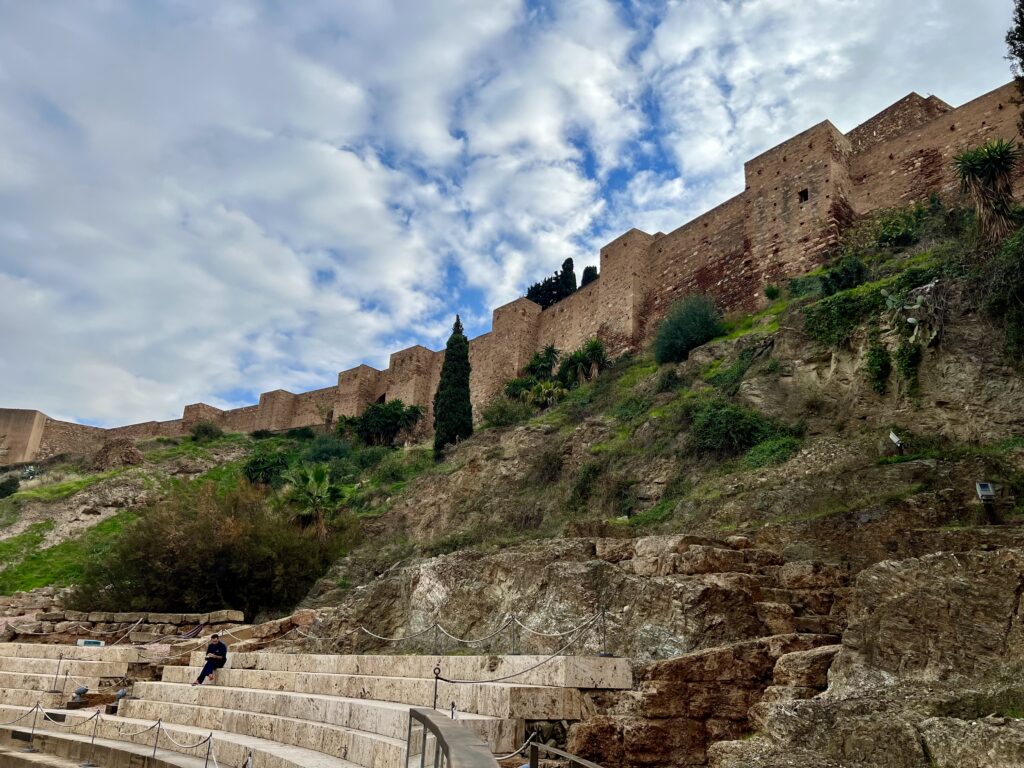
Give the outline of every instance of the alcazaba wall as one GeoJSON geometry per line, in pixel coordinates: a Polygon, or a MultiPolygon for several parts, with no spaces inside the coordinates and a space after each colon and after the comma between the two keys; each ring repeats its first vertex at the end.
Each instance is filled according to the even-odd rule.
{"type": "MultiPolygon", "coordinates": [[[[762,300],[762,287],[820,266],[841,232],[855,217],[883,208],[904,205],[935,193],[948,199],[958,193],[950,162],[957,152],[996,136],[1012,139],[1016,134],[1016,92],[1010,83],[955,109],[936,98],[910,94],[844,136],[827,120],[746,162],[744,191],[668,234],[630,230],[600,249],[600,279],[545,310],[523,297],[493,311],[492,330],[470,341],[472,400],[477,411],[520,371],[534,351],[550,343],[566,351],[597,335],[617,352],[649,336],[657,321],[674,301],[687,293],[711,293],[724,310],[754,309],[762,300]]],[[[185,434],[197,421],[210,420],[228,431],[283,430],[295,427],[330,424],[338,415],[358,415],[369,403],[397,398],[430,409],[444,354],[416,346],[392,354],[386,371],[364,365],[339,373],[337,385],[301,394],[278,390],[262,394],[258,405],[223,411],[202,403],[186,406],[180,420],[136,424],[107,430],[54,420],[37,411],[0,409],[0,464],[13,464],[63,453],[89,450],[108,438],[185,434]]]]}

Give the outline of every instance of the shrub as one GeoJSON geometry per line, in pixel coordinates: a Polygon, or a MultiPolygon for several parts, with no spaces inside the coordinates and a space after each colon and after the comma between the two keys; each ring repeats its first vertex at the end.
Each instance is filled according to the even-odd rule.
{"type": "Polygon", "coordinates": [[[825,297],[855,287],[865,282],[868,276],[868,269],[859,258],[852,256],[846,256],[837,265],[827,270],[820,278],[821,291],[825,297]]]}
{"type": "Polygon", "coordinates": [[[1003,324],[1005,331],[1005,347],[1010,357],[1016,360],[1024,360],[1024,227],[1005,240],[997,253],[983,268],[980,278],[981,303],[987,314],[1003,324]]]}
{"type": "Polygon", "coordinates": [[[778,286],[772,285],[767,285],[764,289],[764,293],[766,298],[770,301],[775,301],[781,297],[781,290],[778,286]]]}
{"type": "Polygon", "coordinates": [[[788,281],[787,290],[790,297],[797,298],[814,294],[819,294],[822,292],[821,279],[820,275],[807,275],[805,276],[793,278],[788,281]]]}
{"type": "Polygon", "coordinates": [[[535,379],[524,377],[520,377],[509,380],[504,387],[504,393],[509,399],[516,400],[525,400],[530,392],[537,383],[535,379]]]}
{"type": "Polygon", "coordinates": [[[20,486],[20,480],[14,476],[10,476],[0,481],[0,499],[2,499],[10,496],[17,492],[20,486]]]}
{"type": "Polygon", "coordinates": [[[753,361],[753,352],[749,349],[743,351],[732,364],[725,368],[720,368],[706,379],[711,384],[727,395],[732,395],[736,393],[746,373],[753,361]]]}
{"type": "Polygon", "coordinates": [[[512,426],[528,420],[533,415],[533,409],[525,403],[499,394],[483,410],[481,415],[484,426],[494,428],[512,426]]]}
{"type": "Polygon", "coordinates": [[[578,471],[571,490],[571,498],[576,502],[580,504],[585,504],[595,491],[595,483],[602,476],[605,471],[605,466],[600,463],[590,462],[581,465],[578,471]]]}
{"type": "Polygon", "coordinates": [[[305,449],[302,454],[303,460],[311,463],[329,462],[334,459],[345,458],[351,453],[351,446],[345,441],[333,435],[322,434],[316,436],[305,449]]]}
{"type": "Polygon", "coordinates": [[[194,441],[199,442],[205,442],[214,440],[223,436],[223,430],[215,424],[209,421],[199,421],[191,428],[190,433],[194,441]]]}
{"type": "Polygon", "coordinates": [[[165,502],[143,511],[137,521],[127,525],[109,550],[90,559],[69,602],[71,606],[96,610],[176,612],[195,612],[226,608],[243,610],[249,618],[265,611],[290,610],[304,595],[345,547],[352,533],[335,533],[325,543],[309,537],[266,504],[266,493],[246,485],[218,495],[209,484],[178,488],[165,502]]]}
{"type": "Polygon", "coordinates": [[[657,392],[659,393],[675,391],[684,387],[686,383],[678,374],[674,368],[669,368],[660,374],[657,383],[657,392]]]}
{"type": "Polygon", "coordinates": [[[925,209],[920,206],[912,206],[908,208],[888,211],[879,216],[877,241],[880,246],[905,247],[914,244],[919,240],[919,229],[925,214],[925,209]]]}
{"type": "Polygon", "coordinates": [[[379,464],[392,453],[392,450],[383,446],[370,446],[353,453],[353,457],[357,466],[361,469],[371,469],[379,464]]]}
{"type": "Polygon", "coordinates": [[[865,376],[876,393],[884,395],[887,389],[887,383],[892,369],[891,357],[887,347],[878,339],[877,334],[872,334],[866,357],[865,376]]]}
{"type": "Polygon", "coordinates": [[[690,351],[714,338],[723,332],[720,315],[713,302],[709,297],[696,295],[685,298],[676,304],[659,327],[654,342],[655,359],[660,364],[686,360],[690,351]]]}
{"type": "Polygon", "coordinates": [[[256,440],[262,440],[271,438],[275,435],[270,430],[264,429],[259,429],[251,433],[251,437],[256,440]]]}
{"type": "Polygon", "coordinates": [[[315,431],[309,426],[304,426],[290,429],[285,433],[285,437],[296,440],[302,440],[302,441],[314,439],[316,435],[315,431]]]}
{"type": "Polygon", "coordinates": [[[258,445],[245,461],[242,467],[242,474],[250,484],[258,486],[280,487],[283,483],[284,473],[288,471],[293,456],[281,447],[272,445],[258,445]]]}
{"type": "Polygon", "coordinates": [[[689,408],[690,425],[689,444],[691,450],[698,453],[705,453],[720,457],[735,456],[748,450],[757,444],[767,439],[784,435],[786,430],[771,419],[754,410],[716,398],[696,400],[689,408]]]}
{"type": "Polygon", "coordinates": [[[367,445],[376,446],[392,446],[400,434],[411,432],[422,418],[424,411],[422,407],[415,405],[406,406],[400,398],[383,403],[375,403],[368,406],[362,415],[339,422],[339,431],[350,429],[367,445]]]}
{"type": "Polygon", "coordinates": [[[796,453],[800,446],[800,440],[792,436],[780,436],[765,440],[752,447],[745,456],[743,462],[748,468],[757,468],[784,463],[796,453]]]}

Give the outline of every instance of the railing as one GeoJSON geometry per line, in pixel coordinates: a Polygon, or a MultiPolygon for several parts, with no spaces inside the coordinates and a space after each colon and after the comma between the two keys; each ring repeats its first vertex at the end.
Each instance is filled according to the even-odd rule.
{"type": "Polygon", "coordinates": [[[541,751],[548,756],[552,756],[568,760],[568,768],[601,768],[601,766],[582,758],[575,756],[553,747],[542,744],[535,743],[531,743],[529,749],[529,764],[530,768],[538,768],[541,751]]]}
{"type": "Polygon", "coordinates": [[[406,755],[406,767],[413,768],[418,764],[419,768],[496,768],[498,765],[488,747],[475,732],[431,709],[421,708],[410,708],[406,755]],[[419,744],[415,745],[414,722],[423,730],[419,737],[419,744]],[[429,736],[433,737],[432,755],[428,754],[429,736]],[[414,746],[419,748],[417,762],[414,746]]]}

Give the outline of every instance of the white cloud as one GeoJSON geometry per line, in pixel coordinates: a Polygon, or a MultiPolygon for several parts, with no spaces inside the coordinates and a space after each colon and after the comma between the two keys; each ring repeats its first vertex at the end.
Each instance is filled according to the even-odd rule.
{"type": "Polygon", "coordinates": [[[828,116],[844,131],[914,88],[958,103],[1009,79],[1000,41],[1010,13],[1002,1],[809,0],[797,5],[779,0],[649,2],[482,0],[390,0],[369,3],[307,2],[35,3],[0,1],[0,407],[35,407],[59,416],[113,423],[178,416],[185,402],[237,405],[262,389],[325,387],[339,370],[365,360],[380,365],[402,344],[442,344],[455,311],[461,311],[471,331],[485,330],[492,310],[572,256],[579,267],[596,262],[599,245],[630,227],[668,231],[741,189],[743,160],[828,116]]]}

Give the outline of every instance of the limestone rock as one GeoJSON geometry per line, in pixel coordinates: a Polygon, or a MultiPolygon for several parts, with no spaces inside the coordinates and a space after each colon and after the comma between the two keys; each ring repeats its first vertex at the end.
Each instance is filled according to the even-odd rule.
{"type": "Polygon", "coordinates": [[[774,670],[774,682],[779,685],[824,689],[826,687],[828,670],[834,658],[842,646],[838,645],[828,645],[804,651],[791,652],[780,657],[776,663],[774,670]]]}
{"type": "Polygon", "coordinates": [[[104,443],[94,456],[93,463],[94,467],[99,470],[108,470],[144,464],[145,457],[130,438],[115,438],[104,443]]]}

